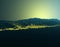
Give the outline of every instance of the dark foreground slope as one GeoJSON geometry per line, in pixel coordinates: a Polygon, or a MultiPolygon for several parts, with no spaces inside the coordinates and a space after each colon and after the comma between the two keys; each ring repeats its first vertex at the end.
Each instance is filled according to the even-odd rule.
{"type": "Polygon", "coordinates": [[[55,28],[51,28],[37,29],[31,29],[25,30],[11,31],[6,31],[0,32],[0,47],[2,44],[2,46],[15,47],[60,47],[60,27],[53,27],[55,28]]]}

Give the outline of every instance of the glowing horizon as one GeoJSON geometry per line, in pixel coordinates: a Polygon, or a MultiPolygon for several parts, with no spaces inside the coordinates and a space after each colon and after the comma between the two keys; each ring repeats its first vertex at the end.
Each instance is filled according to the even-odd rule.
{"type": "MultiPolygon", "coordinates": [[[[27,6],[24,6],[22,14],[22,18],[21,19],[34,18],[49,19],[53,19],[51,18],[55,19],[53,18],[57,19],[57,16],[56,15],[59,15],[57,11],[58,8],[54,8],[56,7],[55,4],[56,6],[56,1],[52,1],[48,0],[49,1],[45,0],[46,1],[42,0],[44,1],[39,0],[41,1],[36,1],[38,2],[34,1],[26,3],[25,1],[26,5],[27,6]],[[51,4],[50,5],[50,3],[51,3],[51,4]],[[55,13],[56,13],[57,14],[55,14],[55,13]]],[[[19,10],[18,14],[21,18],[20,14],[21,15],[19,10]]]]}
{"type": "Polygon", "coordinates": [[[7,1],[3,0],[5,1],[0,0],[2,1],[1,4],[3,5],[2,8],[2,14],[1,12],[0,20],[18,20],[22,19],[35,18],[48,19],[60,19],[60,0],[5,0],[7,1]]]}
{"type": "MultiPolygon", "coordinates": [[[[22,17],[23,19],[26,18],[37,18],[48,19],[53,18],[53,13],[52,15],[53,11],[51,11],[52,9],[53,8],[49,7],[47,3],[43,1],[41,3],[39,2],[35,3],[37,2],[29,3],[26,7],[26,9],[25,7],[22,13],[24,13],[22,14],[26,16],[22,17]],[[46,4],[43,4],[44,3],[46,4]],[[41,6],[41,4],[42,4],[42,5],[41,6]]],[[[18,15],[20,15],[19,13],[18,15]]]]}

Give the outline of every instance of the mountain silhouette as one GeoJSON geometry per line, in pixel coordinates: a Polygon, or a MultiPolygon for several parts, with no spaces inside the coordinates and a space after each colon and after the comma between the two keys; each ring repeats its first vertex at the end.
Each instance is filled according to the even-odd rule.
{"type": "Polygon", "coordinates": [[[3,28],[12,28],[16,27],[14,24],[23,26],[27,26],[32,24],[35,25],[50,25],[48,26],[55,25],[59,25],[60,24],[60,20],[54,19],[46,19],[34,18],[29,18],[31,19],[26,19],[14,21],[10,21],[4,20],[0,20],[0,29],[3,28]]]}
{"type": "Polygon", "coordinates": [[[29,19],[19,20],[15,22],[23,26],[32,25],[30,24],[39,25],[55,25],[60,24],[60,20],[56,19],[45,19],[35,18],[31,18],[29,19]]]}

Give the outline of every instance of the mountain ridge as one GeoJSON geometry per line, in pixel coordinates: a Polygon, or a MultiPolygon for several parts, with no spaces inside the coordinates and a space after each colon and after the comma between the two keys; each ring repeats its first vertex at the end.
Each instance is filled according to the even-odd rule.
{"type": "Polygon", "coordinates": [[[60,20],[56,19],[45,19],[35,18],[31,18],[29,19],[25,19],[16,21],[16,23],[18,23],[22,25],[29,25],[33,24],[38,25],[51,25],[60,24],[60,20]]]}
{"type": "Polygon", "coordinates": [[[56,19],[46,19],[34,18],[29,18],[31,19],[26,19],[14,21],[10,21],[4,20],[0,20],[0,28],[15,28],[16,26],[16,25],[21,26],[25,27],[23,26],[34,25],[38,25],[36,26],[43,25],[47,26],[56,25],[60,25],[60,20],[56,19]]]}

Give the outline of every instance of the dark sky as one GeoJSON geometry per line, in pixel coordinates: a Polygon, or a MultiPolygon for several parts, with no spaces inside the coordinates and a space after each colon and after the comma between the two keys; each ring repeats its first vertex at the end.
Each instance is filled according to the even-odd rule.
{"type": "Polygon", "coordinates": [[[13,20],[14,18],[13,13],[15,12],[13,12],[15,8],[14,7],[15,3],[16,5],[16,1],[14,0],[15,1],[11,0],[0,0],[1,9],[0,7],[1,11],[0,20],[13,20]]]}
{"type": "Polygon", "coordinates": [[[0,8],[1,12],[0,16],[0,20],[17,20],[29,18],[46,18],[44,19],[55,18],[60,19],[60,0],[0,0],[0,8]]]}

